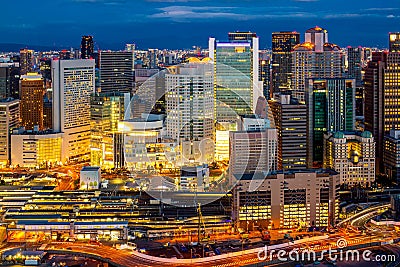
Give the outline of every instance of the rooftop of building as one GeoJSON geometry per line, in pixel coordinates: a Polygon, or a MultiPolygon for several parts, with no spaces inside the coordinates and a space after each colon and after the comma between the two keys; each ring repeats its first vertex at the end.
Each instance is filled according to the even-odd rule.
{"type": "Polygon", "coordinates": [[[345,136],[355,135],[360,136],[364,138],[373,138],[373,136],[371,132],[367,131],[362,131],[364,132],[358,131],[338,131],[333,134],[333,136],[334,138],[339,139],[343,139],[347,137],[345,136]]]}
{"type": "Polygon", "coordinates": [[[292,169],[290,170],[276,170],[268,172],[258,172],[239,174],[234,174],[234,177],[239,180],[259,180],[268,179],[279,174],[284,174],[285,176],[289,175],[294,176],[292,175],[299,174],[316,173],[318,177],[326,177],[326,175],[333,176],[331,175],[335,175],[339,174],[334,170],[330,169],[292,169]]]}
{"type": "Polygon", "coordinates": [[[4,98],[0,99],[0,103],[9,103],[10,102],[17,101],[19,100],[9,97],[8,98],[4,98]]]}
{"type": "Polygon", "coordinates": [[[21,80],[37,81],[41,81],[43,80],[43,76],[38,73],[28,73],[25,75],[21,75],[21,80]]]}
{"type": "Polygon", "coordinates": [[[12,134],[15,135],[44,135],[57,134],[51,129],[43,130],[41,131],[27,130],[23,127],[21,127],[19,128],[14,130],[12,134]]]}
{"type": "Polygon", "coordinates": [[[155,118],[151,118],[147,117],[148,118],[133,118],[121,121],[122,122],[153,122],[162,121],[160,120],[155,118]]]}
{"type": "Polygon", "coordinates": [[[307,30],[306,29],[306,33],[327,33],[327,30],[318,26],[316,26],[311,28],[307,30]]]}
{"type": "Polygon", "coordinates": [[[99,171],[100,169],[100,167],[98,166],[85,166],[80,170],[83,171],[99,171]]]}

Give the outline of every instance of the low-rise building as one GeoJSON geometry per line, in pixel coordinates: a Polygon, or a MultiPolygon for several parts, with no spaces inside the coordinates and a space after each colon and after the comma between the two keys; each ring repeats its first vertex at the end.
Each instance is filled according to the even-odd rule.
{"type": "Polygon", "coordinates": [[[99,189],[100,184],[101,180],[101,168],[96,166],[84,166],[80,172],[80,189],[83,190],[95,190],[99,189]]]}
{"type": "Polygon", "coordinates": [[[235,187],[233,191],[233,218],[239,227],[258,226],[272,229],[283,228],[327,227],[334,224],[338,215],[338,208],[339,200],[338,193],[340,185],[339,182],[339,174],[332,170],[315,169],[305,170],[275,171],[267,175],[261,173],[254,173],[245,175],[235,187]]]}
{"type": "Polygon", "coordinates": [[[132,171],[147,171],[157,169],[159,170],[176,168],[177,156],[179,153],[176,142],[171,140],[162,139],[163,126],[163,122],[162,118],[154,118],[150,117],[144,118],[137,118],[119,122],[118,127],[118,138],[117,151],[121,151],[121,161],[123,162],[123,166],[132,171]]]}
{"type": "Polygon", "coordinates": [[[62,145],[63,133],[54,133],[50,131],[42,131],[38,132],[26,131],[20,130],[15,130],[11,136],[11,165],[27,168],[45,168],[55,166],[62,162],[62,145]]]}
{"type": "Polygon", "coordinates": [[[340,183],[350,186],[355,186],[360,185],[364,187],[370,186],[375,180],[375,142],[371,132],[367,131],[362,132],[342,132],[328,133],[324,135],[324,168],[330,168],[336,170],[340,176],[340,183]]]}
{"type": "Polygon", "coordinates": [[[383,160],[384,170],[385,174],[393,181],[400,182],[400,130],[390,130],[390,134],[384,137],[383,156],[383,160]]]}

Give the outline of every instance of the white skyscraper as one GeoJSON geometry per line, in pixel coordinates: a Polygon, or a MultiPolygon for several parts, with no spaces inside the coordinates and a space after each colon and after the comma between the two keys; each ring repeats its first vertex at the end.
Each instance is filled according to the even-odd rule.
{"type": "Polygon", "coordinates": [[[167,136],[177,140],[181,147],[183,164],[194,163],[202,164],[212,162],[214,155],[214,110],[213,65],[208,63],[189,63],[185,65],[179,66],[166,75],[166,86],[167,90],[166,97],[166,112],[167,114],[166,131],[167,136]]]}
{"type": "Polygon", "coordinates": [[[84,59],[80,60],[52,60],[52,67],[53,93],[53,123],[54,131],[64,133],[62,155],[63,161],[75,161],[86,160],[90,158],[90,95],[95,92],[95,61],[91,59],[84,59]]]}
{"type": "Polygon", "coordinates": [[[0,167],[4,167],[10,164],[10,147],[11,143],[10,132],[11,131],[19,126],[20,116],[20,101],[12,98],[7,98],[0,100],[0,126],[1,124],[0,131],[0,167]]]}

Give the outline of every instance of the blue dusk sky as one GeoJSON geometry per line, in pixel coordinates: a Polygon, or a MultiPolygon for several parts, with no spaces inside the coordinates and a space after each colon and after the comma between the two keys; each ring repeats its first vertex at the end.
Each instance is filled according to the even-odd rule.
{"type": "Polygon", "coordinates": [[[14,43],[66,47],[79,47],[81,35],[93,35],[99,49],[122,49],[125,43],[136,43],[139,49],[152,48],[189,48],[195,45],[206,47],[210,36],[223,40],[229,31],[254,31],[260,36],[260,48],[271,47],[271,32],[276,31],[299,31],[302,37],[305,30],[316,25],[328,29],[330,42],[343,46],[370,46],[387,47],[389,31],[400,31],[400,0],[236,0],[72,0],[17,0],[15,1],[2,1],[2,14],[0,18],[1,43],[14,43]]]}

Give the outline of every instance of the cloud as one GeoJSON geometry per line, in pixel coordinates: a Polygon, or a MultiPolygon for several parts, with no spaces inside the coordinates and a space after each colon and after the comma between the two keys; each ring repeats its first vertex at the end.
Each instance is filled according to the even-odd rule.
{"type": "Polygon", "coordinates": [[[390,11],[399,10],[400,8],[390,7],[386,8],[371,8],[363,9],[366,11],[390,11]]]}
{"type": "Polygon", "coordinates": [[[212,6],[169,6],[157,9],[163,12],[161,12],[149,15],[148,18],[160,18],[169,19],[175,21],[187,21],[197,19],[224,19],[243,20],[266,19],[293,18],[313,18],[317,16],[316,14],[305,12],[272,11],[266,12],[259,8],[247,8],[212,6]]]}

